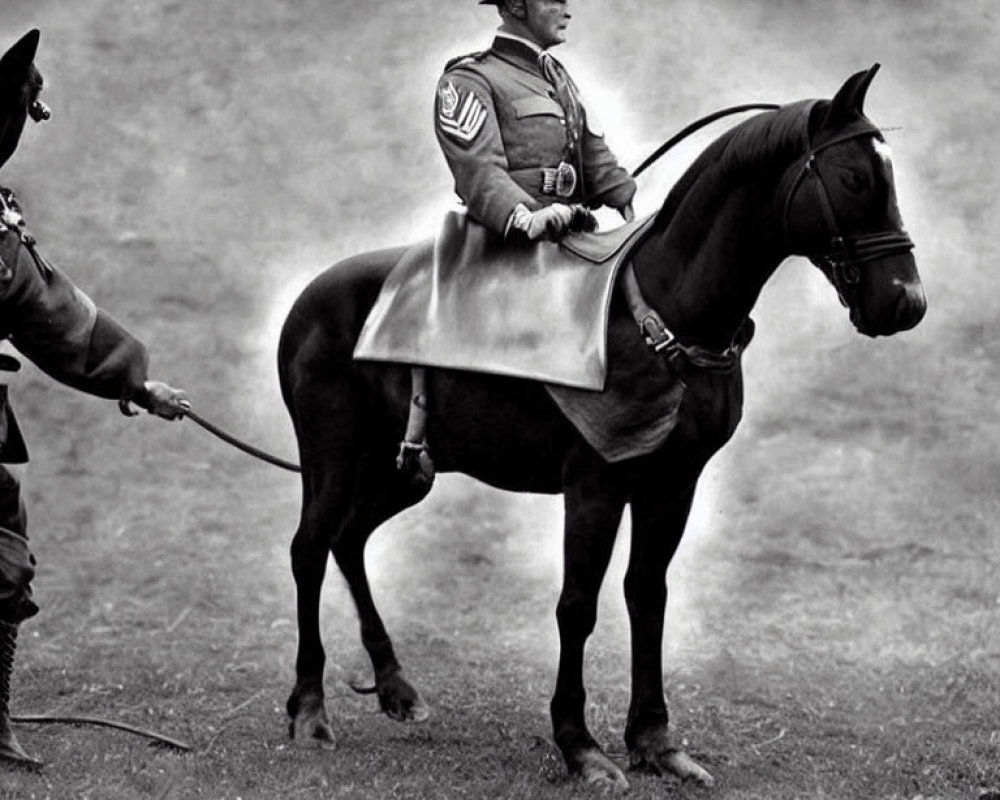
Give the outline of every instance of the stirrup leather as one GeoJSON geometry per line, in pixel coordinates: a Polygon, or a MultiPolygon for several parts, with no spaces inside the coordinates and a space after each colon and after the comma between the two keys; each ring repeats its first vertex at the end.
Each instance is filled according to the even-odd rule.
{"type": "Polygon", "coordinates": [[[434,481],[435,471],[426,440],[426,433],[428,414],[428,408],[426,382],[426,370],[422,367],[415,367],[411,370],[412,382],[411,397],[405,434],[400,446],[396,461],[396,468],[407,475],[413,483],[429,485],[434,481]]]}

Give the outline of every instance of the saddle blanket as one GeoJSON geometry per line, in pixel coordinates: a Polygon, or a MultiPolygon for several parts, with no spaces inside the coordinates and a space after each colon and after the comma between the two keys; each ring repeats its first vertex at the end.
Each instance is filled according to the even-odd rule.
{"type": "Polygon", "coordinates": [[[625,225],[607,233],[570,235],[562,245],[548,242],[519,244],[502,241],[498,235],[459,212],[450,212],[437,239],[412,246],[391,272],[363,328],[353,356],[357,359],[462,369],[520,377],[557,385],[596,391],[604,389],[607,373],[607,325],[612,291],[619,268],[652,221],[652,217],[625,225]]]}

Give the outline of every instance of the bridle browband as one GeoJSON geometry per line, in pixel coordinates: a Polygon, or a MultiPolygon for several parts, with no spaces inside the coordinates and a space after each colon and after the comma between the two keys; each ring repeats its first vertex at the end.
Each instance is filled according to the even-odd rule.
{"type": "Polygon", "coordinates": [[[827,185],[819,166],[817,154],[839,144],[863,137],[872,137],[880,141],[885,141],[877,128],[867,123],[816,146],[808,142],[804,163],[793,181],[785,200],[783,214],[783,230],[787,247],[792,250],[789,229],[790,209],[798,191],[808,177],[814,177],[821,210],[831,237],[829,248],[819,253],[806,253],[807,257],[830,275],[842,303],[849,306],[849,296],[860,282],[862,265],[894,255],[906,254],[915,247],[907,232],[901,230],[845,235],[840,228],[827,185]]]}

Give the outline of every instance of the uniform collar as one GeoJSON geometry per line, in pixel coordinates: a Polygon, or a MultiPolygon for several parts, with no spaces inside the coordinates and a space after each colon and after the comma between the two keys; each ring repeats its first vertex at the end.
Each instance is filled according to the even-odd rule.
{"type": "Polygon", "coordinates": [[[496,35],[491,48],[494,53],[506,61],[535,74],[541,75],[538,58],[545,51],[536,44],[524,38],[500,30],[496,35]]]}

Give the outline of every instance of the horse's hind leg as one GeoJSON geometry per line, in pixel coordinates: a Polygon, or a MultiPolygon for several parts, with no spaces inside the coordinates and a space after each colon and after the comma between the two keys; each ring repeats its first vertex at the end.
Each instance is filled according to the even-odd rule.
{"type": "Polygon", "coordinates": [[[323,675],[326,658],[321,638],[320,623],[321,592],[332,543],[350,515],[361,453],[361,402],[347,382],[328,380],[300,380],[303,389],[291,396],[290,406],[299,444],[302,473],[303,501],[300,522],[291,545],[291,564],[297,592],[298,645],[296,661],[296,682],[285,706],[291,720],[290,735],[301,744],[332,742],[333,738],[324,703],[323,675]]]}
{"type": "Polygon", "coordinates": [[[309,481],[305,481],[302,516],[291,546],[291,560],[297,595],[298,647],[296,662],[296,682],[285,707],[290,717],[289,734],[301,744],[332,742],[333,738],[324,703],[323,676],[325,656],[320,629],[320,599],[332,538],[345,502],[330,476],[322,487],[311,486],[309,481]]]}
{"type": "Polygon", "coordinates": [[[404,677],[387,631],[374,603],[364,563],[364,550],[370,535],[378,525],[405,508],[416,503],[428,493],[429,487],[416,487],[396,469],[392,453],[387,451],[380,457],[372,456],[363,469],[359,479],[351,516],[333,541],[332,550],[335,559],[347,582],[357,609],[362,642],[371,660],[380,706],[389,717],[402,721],[424,721],[430,712],[415,690],[404,677]]]}

